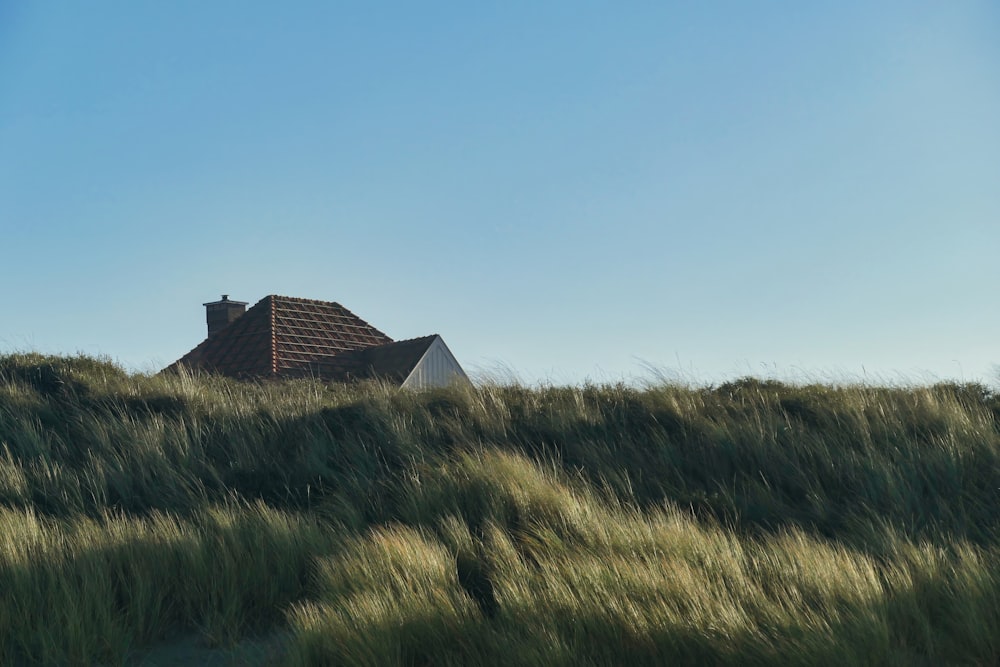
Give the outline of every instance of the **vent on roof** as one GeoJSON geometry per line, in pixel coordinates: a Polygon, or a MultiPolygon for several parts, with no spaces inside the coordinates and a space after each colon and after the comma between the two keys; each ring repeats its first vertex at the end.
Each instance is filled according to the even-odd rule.
{"type": "Polygon", "coordinates": [[[208,329],[208,336],[210,337],[227,326],[232,322],[244,314],[246,310],[247,302],[235,301],[230,300],[228,295],[223,294],[220,301],[204,303],[206,310],[206,318],[208,329]]]}

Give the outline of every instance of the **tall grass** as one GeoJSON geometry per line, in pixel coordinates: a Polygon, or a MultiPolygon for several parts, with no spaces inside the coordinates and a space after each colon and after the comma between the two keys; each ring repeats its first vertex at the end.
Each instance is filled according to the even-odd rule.
{"type": "Polygon", "coordinates": [[[41,517],[30,511],[0,510],[0,579],[3,583],[4,603],[0,608],[0,653],[5,664],[18,659],[53,664],[119,663],[129,651],[170,635],[171,630],[195,629],[213,644],[231,643],[243,633],[269,628],[280,620],[281,610],[306,592],[311,559],[331,548],[332,536],[313,521],[256,504],[212,507],[183,520],[157,511],[141,519],[111,513],[100,518],[56,519],[41,517]]]}
{"type": "Polygon", "coordinates": [[[993,663],[1000,654],[1000,563],[996,547],[985,549],[960,541],[945,549],[912,540],[885,528],[878,557],[792,528],[759,538],[740,534],[714,521],[702,521],[670,504],[645,510],[615,502],[519,456],[483,452],[413,484],[414,513],[403,522],[414,527],[388,526],[355,540],[343,552],[320,560],[318,599],[297,605],[289,616],[297,637],[291,659],[293,664],[469,664],[838,664],[993,663]],[[472,497],[488,498],[486,515],[461,510],[472,497]]]}
{"type": "Polygon", "coordinates": [[[108,362],[84,357],[0,356],[0,663],[117,665],[154,642],[194,631],[209,645],[231,645],[246,635],[288,629],[287,664],[661,664],[668,662],[723,664],[993,664],[1000,660],[1000,431],[1000,399],[979,384],[924,387],[793,386],[748,378],[716,387],[650,386],[525,387],[505,384],[410,393],[382,385],[326,386],[309,380],[254,384],[186,373],[132,376],[108,362]]]}

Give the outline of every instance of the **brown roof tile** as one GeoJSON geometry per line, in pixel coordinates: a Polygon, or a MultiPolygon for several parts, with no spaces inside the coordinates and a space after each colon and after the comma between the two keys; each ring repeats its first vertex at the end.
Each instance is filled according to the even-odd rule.
{"type": "Polygon", "coordinates": [[[243,315],[203,342],[179,360],[173,366],[182,365],[236,377],[264,376],[273,373],[273,347],[270,305],[267,297],[243,315]]]}
{"type": "Polygon", "coordinates": [[[400,382],[405,381],[438,336],[436,334],[418,338],[395,342],[354,352],[361,357],[364,370],[368,377],[376,377],[389,379],[400,382]]]}
{"type": "Polygon", "coordinates": [[[299,377],[319,377],[327,380],[342,381],[373,379],[384,379],[399,383],[404,382],[438,336],[437,334],[428,336],[347,351],[328,357],[316,357],[304,360],[292,367],[287,368],[283,374],[299,377]]]}
{"type": "MultiPolygon", "coordinates": [[[[347,352],[391,343],[392,339],[337,303],[273,295],[268,295],[236,320],[206,340],[170,367],[183,365],[237,377],[264,377],[274,375],[300,375],[305,367],[347,352]]],[[[345,358],[338,366],[351,365],[345,358]]]]}

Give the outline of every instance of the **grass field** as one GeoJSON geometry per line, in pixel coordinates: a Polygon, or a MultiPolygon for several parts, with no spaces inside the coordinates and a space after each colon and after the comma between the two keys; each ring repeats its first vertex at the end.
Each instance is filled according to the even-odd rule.
{"type": "Polygon", "coordinates": [[[251,384],[191,375],[133,376],[102,360],[22,354],[0,357],[0,665],[133,665],[148,647],[193,636],[207,649],[239,646],[247,637],[286,636],[275,659],[286,665],[682,665],[998,664],[1000,655],[1000,398],[979,384],[926,387],[792,386],[749,378],[714,387],[648,386],[525,387],[505,384],[412,393],[378,385],[328,386],[309,381],[251,384]]]}

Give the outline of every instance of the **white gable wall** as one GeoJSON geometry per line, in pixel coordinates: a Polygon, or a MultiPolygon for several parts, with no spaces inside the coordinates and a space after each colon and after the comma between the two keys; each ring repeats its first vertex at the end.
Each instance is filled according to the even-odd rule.
{"type": "Polygon", "coordinates": [[[402,384],[404,388],[419,389],[446,386],[453,382],[469,382],[468,378],[459,364],[439,335],[432,343],[410,374],[402,384]]]}

